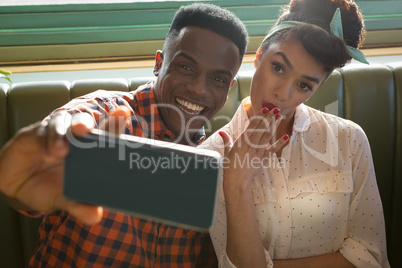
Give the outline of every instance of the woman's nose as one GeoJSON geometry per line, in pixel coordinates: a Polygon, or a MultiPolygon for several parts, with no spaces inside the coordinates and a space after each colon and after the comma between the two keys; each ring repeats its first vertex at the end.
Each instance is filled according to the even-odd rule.
{"type": "Polygon", "coordinates": [[[274,93],[276,98],[281,101],[284,101],[288,99],[291,93],[292,89],[292,83],[284,81],[282,81],[278,83],[278,84],[275,88],[274,93]]]}

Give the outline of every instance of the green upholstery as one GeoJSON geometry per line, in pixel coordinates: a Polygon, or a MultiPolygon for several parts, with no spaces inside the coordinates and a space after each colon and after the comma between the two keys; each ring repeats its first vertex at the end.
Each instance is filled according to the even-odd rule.
{"type": "Polygon", "coordinates": [[[9,88],[10,87],[6,84],[0,84],[0,146],[2,146],[8,139],[8,134],[7,117],[7,113],[6,111],[7,107],[6,103],[7,99],[7,95],[9,88]]]}
{"type": "Polygon", "coordinates": [[[122,79],[95,79],[77,80],[72,83],[70,92],[71,98],[74,98],[90,93],[99,89],[114,91],[121,91],[128,92],[129,88],[128,83],[126,79],[120,78],[122,79]]]}
{"type": "Polygon", "coordinates": [[[7,116],[9,124],[8,124],[11,136],[19,129],[44,118],[53,110],[69,101],[70,97],[70,83],[66,81],[58,81],[52,82],[47,82],[17,83],[12,85],[7,98],[7,116]]]}
{"type": "MultiPolygon", "coordinates": [[[[24,263],[21,238],[19,224],[19,215],[4,202],[0,199],[0,241],[5,241],[0,243],[0,253],[2,257],[0,263],[2,267],[23,267],[24,263]],[[6,243],[6,241],[11,241],[11,243],[6,243]]],[[[0,84],[0,147],[8,140],[7,109],[6,101],[9,88],[8,84],[0,84]]]]}
{"type": "Polygon", "coordinates": [[[399,256],[401,249],[402,233],[400,229],[402,225],[402,215],[401,211],[402,197],[402,147],[402,62],[391,64],[388,66],[393,70],[394,78],[396,112],[397,110],[395,121],[396,126],[395,141],[395,156],[393,160],[394,169],[393,188],[391,193],[392,199],[391,216],[390,223],[388,226],[391,235],[388,236],[389,254],[395,258],[399,257],[397,264],[393,267],[402,267],[402,262],[399,256]]]}
{"type": "MultiPolygon", "coordinates": [[[[0,264],[1,267],[24,267],[26,260],[24,257],[24,248],[21,231],[20,224],[20,219],[18,213],[11,208],[2,200],[0,200],[0,264]]],[[[31,241],[27,241],[28,244],[34,244],[38,237],[34,237],[35,239],[31,241]]],[[[32,222],[32,226],[37,227],[38,225],[32,222]]]]}
{"type": "MultiPolygon", "coordinates": [[[[8,93],[7,100],[7,118],[10,137],[18,130],[23,127],[42,119],[53,110],[67,102],[69,98],[70,83],[65,81],[58,81],[50,82],[17,83],[12,85],[8,93]]],[[[21,245],[18,253],[22,253],[24,258],[24,263],[29,259],[35,247],[38,237],[37,230],[41,221],[40,219],[32,219],[21,215],[17,215],[18,223],[13,226],[18,226],[21,245]]]]}
{"type": "MultiPolygon", "coordinates": [[[[402,62],[385,65],[351,65],[333,73],[317,92],[306,103],[314,108],[352,120],[362,126],[366,133],[371,145],[378,184],[383,203],[387,232],[388,253],[392,267],[402,267],[402,259],[398,256],[402,249],[402,233],[399,229],[402,224],[402,212],[400,208],[402,200],[402,62]]],[[[133,90],[153,78],[151,77],[140,77],[127,80],[123,79],[114,79],[78,80],[71,83],[64,81],[22,83],[13,84],[10,89],[7,84],[0,84],[0,147],[4,144],[18,129],[33,122],[41,120],[54,109],[61,106],[73,98],[100,89],[126,91],[133,90]]],[[[37,240],[37,230],[40,219],[31,219],[19,214],[0,201],[0,267],[22,267],[28,260],[31,255],[37,240]]],[[[228,100],[222,109],[210,122],[206,127],[207,132],[211,133],[227,123],[229,119],[235,112],[242,99],[249,95],[249,90],[252,79],[253,72],[242,72],[237,75],[237,80],[229,92],[228,100]]]]}
{"type": "MultiPolygon", "coordinates": [[[[345,117],[359,123],[359,124],[365,131],[371,144],[371,148],[375,165],[376,172],[379,176],[378,183],[379,188],[382,194],[382,199],[385,217],[389,220],[390,216],[392,203],[392,187],[393,181],[385,178],[392,178],[394,165],[393,161],[394,157],[395,139],[396,130],[395,127],[395,90],[392,71],[385,66],[377,65],[379,66],[373,66],[369,69],[346,69],[344,73],[345,85],[345,94],[344,98],[345,104],[345,117]]],[[[390,222],[386,222],[387,229],[389,229],[390,222]]]]}
{"type": "Polygon", "coordinates": [[[137,78],[132,78],[128,80],[129,90],[131,91],[136,89],[140,86],[144,84],[149,81],[153,80],[155,78],[153,77],[135,77],[137,78]]]}
{"type": "Polygon", "coordinates": [[[252,79],[251,78],[253,74],[253,72],[246,72],[238,74],[238,78],[239,94],[239,102],[246,97],[249,96],[252,79]]]}

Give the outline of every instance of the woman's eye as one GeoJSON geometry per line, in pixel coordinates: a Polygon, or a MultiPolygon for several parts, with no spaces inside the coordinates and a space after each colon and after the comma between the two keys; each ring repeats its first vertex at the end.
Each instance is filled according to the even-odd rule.
{"type": "Polygon", "coordinates": [[[299,87],[305,91],[312,91],[312,88],[309,84],[302,82],[303,83],[299,83],[299,87]]]}
{"type": "Polygon", "coordinates": [[[283,73],[284,70],[283,69],[281,65],[276,63],[273,63],[273,67],[276,72],[279,73],[283,73]]]}

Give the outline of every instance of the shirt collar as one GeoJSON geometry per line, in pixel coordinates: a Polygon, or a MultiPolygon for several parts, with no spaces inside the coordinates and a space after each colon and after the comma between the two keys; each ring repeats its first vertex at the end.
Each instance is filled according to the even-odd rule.
{"type": "MultiPolygon", "coordinates": [[[[239,107],[232,120],[232,125],[231,123],[229,127],[232,134],[233,132],[233,136],[237,138],[247,127],[249,123],[249,118],[247,114],[247,110],[251,105],[250,101],[250,97],[246,97],[241,103],[239,107]]],[[[294,124],[293,131],[299,132],[303,132],[309,129],[311,123],[311,119],[306,105],[302,104],[296,108],[294,124]]]]}
{"type": "Polygon", "coordinates": [[[154,93],[154,85],[155,81],[153,80],[142,86],[137,89],[135,94],[138,106],[138,114],[137,118],[140,123],[143,132],[146,137],[150,138],[154,138],[160,140],[175,140],[175,136],[166,126],[158,110],[154,93]]]}
{"type": "Polygon", "coordinates": [[[247,109],[249,109],[251,104],[250,99],[249,97],[246,97],[241,103],[236,112],[229,125],[229,130],[231,135],[232,134],[235,140],[236,139],[237,139],[249,125],[249,118],[247,114],[247,109]]]}
{"type": "Polygon", "coordinates": [[[306,106],[307,105],[301,104],[296,109],[294,122],[293,131],[300,132],[304,132],[308,130],[311,124],[311,119],[306,106]]]}

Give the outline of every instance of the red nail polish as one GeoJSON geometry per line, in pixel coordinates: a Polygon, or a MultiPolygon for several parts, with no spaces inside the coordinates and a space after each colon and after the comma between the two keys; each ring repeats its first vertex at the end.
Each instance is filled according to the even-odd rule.
{"type": "Polygon", "coordinates": [[[281,119],[281,115],[279,114],[277,114],[275,118],[277,121],[281,119]]]}
{"type": "Polygon", "coordinates": [[[286,134],[283,139],[285,140],[285,141],[289,139],[289,136],[286,134]]]}
{"type": "Polygon", "coordinates": [[[218,133],[222,138],[223,136],[223,131],[219,131],[218,133]]]}
{"type": "Polygon", "coordinates": [[[269,109],[265,107],[264,107],[262,111],[264,113],[262,114],[267,114],[269,111],[269,109]]]}
{"type": "Polygon", "coordinates": [[[273,112],[275,114],[277,114],[281,111],[277,108],[275,108],[273,112]]]}

